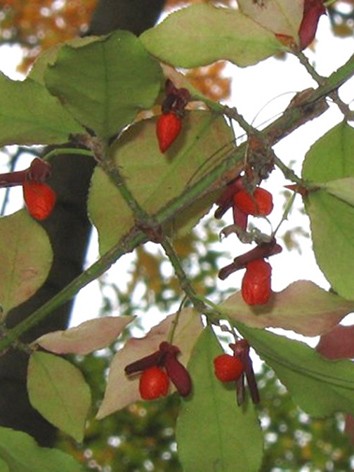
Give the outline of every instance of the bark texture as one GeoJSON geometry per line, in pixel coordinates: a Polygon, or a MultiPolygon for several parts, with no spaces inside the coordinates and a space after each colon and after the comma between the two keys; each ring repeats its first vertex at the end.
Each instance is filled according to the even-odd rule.
{"type": "MultiPolygon", "coordinates": [[[[93,159],[64,154],[52,160],[53,174],[50,183],[58,195],[58,200],[54,213],[43,224],[49,235],[54,251],[54,263],[47,281],[34,296],[9,314],[7,322],[9,327],[14,326],[58,292],[81,272],[91,229],[86,210],[86,201],[91,175],[95,165],[93,159]]],[[[28,356],[19,350],[10,350],[0,358],[0,425],[29,433],[35,438],[40,445],[51,446],[55,442],[56,429],[39,415],[29,404],[26,388],[26,376],[28,356]]],[[[95,35],[106,34],[116,29],[126,29],[138,35],[155,24],[165,4],[165,0],[100,0],[91,22],[90,34],[95,35]]],[[[58,309],[23,337],[24,341],[29,342],[44,333],[59,329],[63,329],[67,326],[72,306],[71,302],[58,309]]]]}

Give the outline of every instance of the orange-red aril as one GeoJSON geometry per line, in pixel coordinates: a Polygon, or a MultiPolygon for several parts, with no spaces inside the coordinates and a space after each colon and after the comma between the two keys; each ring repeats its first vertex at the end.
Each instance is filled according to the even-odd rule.
{"type": "Polygon", "coordinates": [[[156,132],[158,140],[160,151],[163,153],[170,147],[180,133],[182,125],[182,121],[180,117],[174,113],[170,112],[169,113],[165,113],[159,116],[156,125],[156,132]]]}
{"type": "Polygon", "coordinates": [[[242,281],[241,291],[243,299],[248,305],[261,305],[267,303],[272,293],[271,286],[271,272],[272,270],[270,264],[263,259],[256,259],[256,260],[249,262],[246,267],[246,271],[242,281]]]}
{"type": "Polygon", "coordinates": [[[247,215],[258,216],[266,216],[270,214],[273,208],[273,198],[271,193],[261,187],[257,187],[252,195],[245,190],[241,190],[235,193],[234,198],[234,205],[240,210],[247,215]]]}
{"type": "Polygon", "coordinates": [[[23,184],[23,188],[24,200],[29,213],[32,217],[38,220],[43,220],[47,218],[51,213],[55,205],[56,201],[56,194],[51,187],[44,183],[37,182],[30,180],[26,180],[23,184]]]}
{"type": "Polygon", "coordinates": [[[241,360],[237,357],[226,354],[222,354],[214,358],[214,371],[216,376],[220,381],[225,382],[236,381],[240,377],[244,370],[244,367],[241,360]]]}
{"type": "Polygon", "coordinates": [[[162,369],[156,366],[153,366],[143,371],[140,377],[139,382],[139,390],[141,398],[145,400],[152,400],[167,395],[169,387],[169,379],[167,373],[162,369]]]}

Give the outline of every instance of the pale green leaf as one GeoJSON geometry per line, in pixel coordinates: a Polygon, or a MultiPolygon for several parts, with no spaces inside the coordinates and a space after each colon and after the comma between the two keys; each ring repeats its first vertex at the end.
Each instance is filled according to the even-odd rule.
{"type": "Polygon", "coordinates": [[[0,289],[0,304],[5,312],[25,301],[35,293],[45,281],[51,268],[53,255],[49,239],[44,229],[28,215],[27,211],[21,210],[9,216],[4,217],[0,219],[0,276],[1,280],[0,289]]]}
{"type": "Polygon", "coordinates": [[[91,402],[91,397],[90,390],[80,370],[67,361],[55,355],[38,351],[34,351],[30,357],[28,369],[27,387],[30,401],[32,406],[46,419],[51,423],[80,442],[83,440],[85,424],[91,402]]]}
{"type": "Polygon", "coordinates": [[[238,0],[238,4],[241,11],[268,30],[272,31],[273,33],[287,35],[293,37],[296,42],[298,42],[298,33],[303,16],[304,8],[304,0],[268,0],[263,2],[244,0],[238,0]]]}
{"type": "Polygon", "coordinates": [[[158,62],[147,53],[138,38],[128,31],[117,31],[112,34],[80,46],[64,45],[58,53],[55,63],[49,66],[45,74],[45,81],[50,91],[59,98],[76,119],[81,123],[92,130],[102,138],[107,139],[118,133],[123,127],[132,122],[139,110],[152,107],[160,90],[162,78],[162,73],[158,62]]]}
{"type": "Polygon", "coordinates": [[[45,85],[45,74],[49,66],[53,65],[57,59],[58,53],[64,44],[73,47],[81,47],[99,39],[97,36],[93,36],[89,36],[70,39],[62,43],[56,44],[49,48],[42,51],[40,55],[36,59],[29,72],[28,77],[35,81],[45,85]]]}
{"type": "Polygon", "coordinates": [[[348,205],[354,206],[354,177],[348,177],[339,179],[329,181],[323,184],[317,184],[319,188],[323,189],[328,193],[336,197],[344,202],[350,204],[348,205]]]}
{"type": "Polygon", "coordinates": [[[312,182],[322,183],[346,177],[354,177],[354,171],[353,149],[354,145],[354,128],[344,121],[337,125],[320,138],[311,148],[307,154],[304,161],[302,173],[303,178],[312,182]]]}
{"type": "Polygon", "coordinates": [[[83,472],[84,468],[70,456],[59,450],[39,447],[31,436],[23,432],[13,430],[8,428],[0,427],[0,472],[83,472]]]}
{"type": "Polygon", "coordinates": [[[23,81],[15,81],[11,80],[4,75],[0,73],[0,146],[15,144],[23,145],[42,144],[57,144],[67,142],[69,138],[70,134],[84,133],[85,131],[70,115],[60,103],[58,99],[52,96],[44,86],[30,79],[23,81]]]}
{"type": "Polygon", "coordinates": [[[287,388],[295,401],[303,410],[311,415],[321,417],[330,415],[336,412],[354,413],[354,365],[352,361],[346,360],[329,360],[323,357],[316,351],[303,342],[292,340],[284,336],[277,335],[264,330],[250,328],[243,325],[238,325],[238,329],[265,362],[273,369],[280,380],[287,388]]]}
{"type": "Polygon", "coordinates": [[[267,327],[280,328],[294,331],[305,336],[316,336],[321,335],[329,331],[340,322],[343,317],[354,310],[354,303],[346,300],[321,288],[309,281],[296,281],[280,292],[274,293],[267,304],[256,306],[251,306],[245,303],[240,292],[232,295],[220,305],[221,311],[231,319],[241,322],[251,327],[263,328],[267,327]]]}
{"type": "MultiPolygon", "coordinates": [[[[222,117],[209,112],[190,112],[184,118],[182,131],[167,153],[161,155],[156,136],[156,119],[144,120],[129,128],[113,147],[112,151],[130,190],[138,202],[149,214],[154,215],[182,193],[187,186],[210,170],[224,158],[224,154],[218,151],[232,140],[232,132],[222,117]]],[[[135,222],[131,211],[121,196],[118,189],[101,169],[97,168],[94,173],[88,203],[90,217],[99,232],[100,253],[104,253],[132,228],[135,222]]],[[[170,224],[169,230],[176,231],[185,226],[188,230],[208,210],[215,199],[215,195],[197,200],[192,208],[180,212],[170,224]]]]}
{"type": "MultiPolygon", "coordinates": [[[[115,412],[140,399],[138,386],[139,382],[139,376],[126,376],[124,370],[127,365],[158,350],[160,343],[167,340],[168,334],[172,328],[176,319],[176,315],[170,315],[166,319],[150,330],[148,334],[143,338],[132,338],[127,341],[124,347],[116,353],[111,364],[104,398],[97,414],[97,418],[101,419],[115,412]]],[[[178,322],[173,340],[173,344],[177,345],[181,352],[179,358],[180,362],[186,365],[198,334],[202,331],[202,326],[199,314],[190,307],[181,311],[178,318],[178,322]]]]}
{"type": "MultiPolygon", "coordinates": [[[[354,258],[354,208],[350,203],[350,184],[343,187],[346,195],[345,200],[332,195],[323,189],[311,191],[305,199],[306,209],[310,217],[313,242],[317,262],[334,289],[337,293],[347,299],[354,300],[354,266],[352,262],[354,258]]],[[[331,182],[340,179],[354,177],[354,161],[353,157],[354,141],[354,129],[343,121],[333,128],[315,143],[307,154],[303,166],[303,178],[314,183],[325,184],[331,188],[331,182]]]]}
{"type": "Polygon", "coordinates": [[[241,408],[237,405],[235,383],[225,384],[216,379],[214,374],[213,359],[223,352],[211,328],[206,328],[201,335],[192,353],[188,367],[193,383],[193,392],[190,398],[182,400],[182,405],[177,424],[176,434],[179,458],[185,472],[194,472],[198,470],[205,472],[233,472],[237,471],[248,472],[258,472],[262,461],[263,449],[262,434],[255,409],[252,403],[248,400],[241,408]]]}
{"type": "Polygon", "coordinates": [[[224,8],[218,8],[205,4],[198,4],[177,11],[169,16],[159,25],[144,32],[140,38],[148,51],[162,61],[177,67],[191,68],[206,65],[221,59],[228,60],[240,66],[248,66],[256,63],[283,50],[283,46],[276,39],[273,33],[267,30],[247,16],[237,10],[224,8]]]}
{"type": "Polygon", "coordinates": [[[65,330],[56,331],[45,334],[33,342],[33,345],[38,345],[50,352],[58,354],[66,354],[70,353],[84,355],[108,346],[114,342],[124,329],[134,318],[133,316],[115,317],[107,316],[85,321],[76,327],[69,328],[65,330]]]}

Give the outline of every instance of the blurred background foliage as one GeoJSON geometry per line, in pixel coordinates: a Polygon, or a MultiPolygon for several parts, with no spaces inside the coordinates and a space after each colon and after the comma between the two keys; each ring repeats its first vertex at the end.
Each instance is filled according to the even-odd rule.
{"type": "MultiPolygon", "coordinates": [[[[179,399],[175,394],[160,401],[134,404],[102,421],[90,421],[84,445],[78,445],[66,436],[59,435],[57,445],[82,461],[88,469],[105,472],[182,471],[177,457],[174,427],[178,413],[179,399]]],[[[354,455],[352,445],[343,433],[344,417],[340,415],[327,419],[311,419],[294,405],[289,395],[270,369],[262,363],[257,376],[262,400],[259,407],[260,420],[265,436],[265,454],[262,472],[295,471],[322,472],[327,471],[346,472],[354,469],[354,455]]],[[[86,33],[97,0],[0,0],[0,44],[19,44],[23,51],[23,60],[19,67],[22,72],[26,72],[40,52],[60,42],[86,33]]],[[[177,309],[182,297],[179,285],[161,251],[155,245],[147,245],[136,250],[133,258],[127,283],[124,289],[106,276],[100,280],[102,299],[101,315],[110,314],[118,309],[121,315],[140,314],[152,309],[165,315],[177,309]]],[[[218,302],[217,274],[222,258],[226,256],[218,244],[222,224],[209,215],[196,229],[175,242],[176,249],[195,289],[201,295],[210,297],[214,302],[218,302]]],[[[93,415],[104,393],[106,373],[113,356],[120,345],[114,345],[93,355],[73,358],[88,380],[93,392],[93,415]]],[[[231,78],[225,75],[225,62],[219,62],[209,66],[188,71],[189,78],[203,93],[216,100],[225,100],[230,94],[231,78]]],[[[353,35],[354,29],[354,0],[343,0],[332,3],[328,10],[333,32],[337,36],[353,35]]],[[[283,236],[286,247],[300,250],[293,235],[303,231],[299,226],[283,236]]],[[[190,3],[200,3],[204,0],[167,0],[166,13],[190,3]]],[[[14,166],[23,150],[11,150],[9,157],[9,167],[14,166]]],[[[145,329],[138,321],[134,329],[134,334],[143,335],[145,329]]],[[[235,0],[225,0],[211,3],[227,6],[235,6],[235,0]]]]}

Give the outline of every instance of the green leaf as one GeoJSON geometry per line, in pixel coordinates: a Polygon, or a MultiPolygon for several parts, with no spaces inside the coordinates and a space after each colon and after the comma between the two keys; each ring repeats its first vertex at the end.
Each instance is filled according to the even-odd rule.
{"type": "Polygon", "coordinates": [[[53,255],[49,239],[46,232],[36,221],[31,218],[25,210],[21,210],[9,216],[4,217],[0,219],[0,276],[1,280],[0,289],[0,303],[5,312],[25,301],[35,293],[45,281],[47,277],[52,264],[53,255]]]}
{"type": "Polygon", "coordinates": [[[123,127],[132,122],[140,109],[149,108],[153,105],[159,92],[162,79],[162,73],[159,63],[149,56],[136,36],[126,31],[117,31],[111,35],[100,38],[93,42],[85,43],[80,46],[64,45],[58,53],[57,59],[54,64],[49,66],[45,76],[46,83],[50,91],[59,98],[77,120],[85,126],[91,129],[102,138],[107,139],[118,133],[123,127]]]}
{"type": "Polygon", "coordinates": [[[59,450],[39,447],[31,436],[22,432],[13,430],[8,428],[0,427],[0,472],[83,472],[83,467],[70,456],[59,450]]]}
{"type": "Polygon", "coordinates": [[[0,471],[3,472],[10,472],[10,469],[9,469],[7,464],[3,461],[0,458],[0,471]]]}
{"type": "Polygon", "coordinates": [[[233,472],[237,471],[248,472],[255,472],[259,470],[262,461],[263,445],[262,435],[256,412],[253,405],[248,401],[241,407],[237,407],[235,384],[229,386],[217,381],[213,371],[213,359],[221,353],[221,348],[211,328],[206,328],[200,336],[194,349],[188,366],[193,382],[193,392],[191,397],[182,401],[182,405],[178,420],[176,433],[179,457],[185,472],[194,472],[199,469],[205,472],[233,472]]]}
{"type": "Polygon", "coordinates": [[[311,148],[307,154],[304,161],[302,173],[303,178],[310,181],[322,183],[345,177],[350,177],[354,176],[354,162],[352,153],[354,144],[354,128],[350,126],[344,121],[337,125],[320,138],[311,148]]]}
{"type": "Polygon", "coordinates": [[[44,86],[30,79],[23,81],[15,81],[11,80],[2,74],[0,74],[0,146],[15,144],[21,145],[44,144],[60,144],[68,141],[70,134],[84,133],[85,131],[70,115],[60,103],[57,98],[53,97],[44,86]]]}
{"type": "Polygon", "coordinates": [[[243,325],[238,325],[238,330],[248,340],[250,344],[269,366],[273,368],[280,380],[287,388],[294,399],[303,410],[314,416],[328,416],[338,411],[354,414],[354,364],[348,360],[329,360],[322,357],[319,353],[302,342],[293,340],[262,330],[247,327],[243,325]]]}
{"type": "Polygon", "coordinates": [[[206,65],[221,59],[228,60],[240,66],[248,66],[256,63],[285,49],[277,40],[272,32],[268,31],[250,18],[239,11],[233,9],[219,8],[204,4],[198,4],[178,11],[170,15],[158,26],[143,33],[140,38],[148,51],[162,61],[177,67],[191,68],[206,65]]]}
{"type": "MultiPolygon", "coordinates": [[[[217,151],[232,140],[232,132],[222,117],[209,112],[190,112],[184,117],[182,132],[167,153],[161,155],[156,138],[156,119],[144,120],[129,128],[112,148],[116,162],[124,176],[128,186],[136,199],[149,214],[153,215],[166,206],[174,199],[178,197],[193,180],[199,178],[223,159],[224,154],[217,151]]],[[[90,217],[99,232],[100,252],[102,254],[112,247],[124,235],[134,226],[134,219],[131,211],[122,198],[118,189],[100,168],[96,168],[93,176],[88,203],[90,217]]],[[[194,224],[208,210],[215,199],[215,195],[195,201],[194,207],[179,213],[175,220],[170,223],[174,231],[181,228],[190,228],[190,221],[194,224]]]]}
{"type": "Polygon", "coordinates": [[[91,399],[90,391],[81,372],[69,362],[52,354],[37,351],[32,353],[29,363],[27,385],[29,397],[32,406],[39,411],[41,415],[54,425],[80,442],[83,440],[86,418],[90,407],[91,399]]]}
{"type": "Polygon", "coordinates": [[[234,293],[220,305],[221,311],[231,319],[242,322],[248,326],[260,328],[271,327],[292,330],[305,336],[316,336],[321,335],[329,331],[337,325],[343,317],[354,310],[354,303],[346,300],[321,288],[309,281],[296,281],[280,292],[274,293],[267,304],[256,306],[251,306],[245,303],[240,292],[234,293]]]}
{"type": "Polygon", "coordinates": [[[28,77],[37,82],[41,84],[45,85],[45,74],[49,66],[53,65],[56,61],[60,50],[64,44],[73,47],[81,47],[92,42],[97,41],[97,36],[85,36],[87,37],[69,39],[63,43],[58,43],[49,48],[42,51],[40,55],[37,57],[28,74],[28,77]]]}
{"type": "Polygon", "coordinates": [[[306,156],[303,168],[303,179],[329,186],[329,192],[323,189],[310,192],[305,199],[306,209],[310,217],[313,242],[317,262],[334,289],[338,294],[347,299],[354,300],[354,286],[352,282],[354,278],[354,227],[354,208],[350,203],[350,181],[346,181],[343,187],[342,200],[332,194],[330,182],[354,176],[354,163],[352,152],[354,145],[354,129],[344,122],[342,122],[331,130],[314,144],[306,156]]]}

